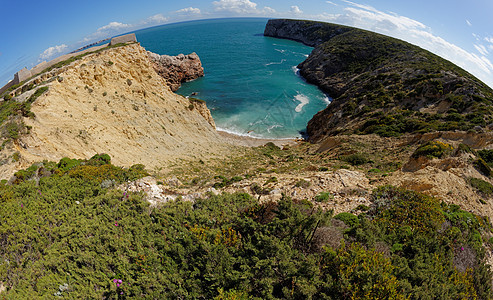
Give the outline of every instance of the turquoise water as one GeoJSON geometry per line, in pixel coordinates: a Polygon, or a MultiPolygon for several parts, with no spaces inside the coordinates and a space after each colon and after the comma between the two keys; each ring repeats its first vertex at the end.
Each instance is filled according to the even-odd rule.
{"type": "Polygon", "coordinates": [[[326,107],[330,99],[316,87],[305,82],[297,73],[296,65],[306,59],[312,48],[296,42],[262,36],[267,19],[220,19],[196,21],[155,27],[135,32],[138,40],[147,50],[160,54],[176,55],[182,53],[196,52],[201,59],[206,76],[184,84],[177,93],[186,96],[196,93],[193,97],[205,100],[219,129],[238,134],[256,137],[281,138],[300,137],[308,122],[316,112],[326,107]]]}

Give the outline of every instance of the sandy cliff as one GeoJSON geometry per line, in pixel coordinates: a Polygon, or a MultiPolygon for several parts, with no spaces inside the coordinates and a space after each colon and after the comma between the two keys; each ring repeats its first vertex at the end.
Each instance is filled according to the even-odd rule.
{"type": "Polygon", "coordinates": [[[97,153],[110,153],[115,164],[125,166],[141,163],[151,169],[165,166],[171,162],[183,159],[202,159],[230,152],[230,145],[226,144],[216,132],[213,121],[208,110],[203,102],[189,100],[172,92],[164,79],[155,72],[145,50],[137,44],[133,44],[89,55],[54,73],[57,79],[46,84],[48,91],[38,98],[31,106],[31,111],[36,115],[34,119],[24,118],[24,123],[32,128],[29,134],[23,135],[10,146],[4,148],[4,156],[16,151],[21,155],[17,162],[5,163],[0,167],[0,178],[9,178],[16,169],[27,167],[32,163],[46,159],[56,161],[63,157],[80,158],[87,158],[97,153]]]}

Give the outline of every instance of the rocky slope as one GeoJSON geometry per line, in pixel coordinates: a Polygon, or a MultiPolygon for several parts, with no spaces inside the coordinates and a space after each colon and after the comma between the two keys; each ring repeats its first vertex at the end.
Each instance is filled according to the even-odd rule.
{"type": "Polygon", "coordinates": [[[204,71],[199,56],[194,52],[188,55],[180,54],[176,56],[161,55],[147,51],[149,57],[156,72],[165,79],[168,85],[172,91],[177,91],[183,82],[190,81],[199,77],[204,76],[204,71]]]}
{"type": "Polygon", "coordinates": [[[231,147],[216,133],[213,120],[203,101],[189,100],[172,92],[169,88],[167,82],[156,73],[146,51],[137,44],[133,44],[88,55],[70,64],[41,75],[25,84],[30,90],[20,87],[18,91],[13,93],[16,97],[2,104],[21,105],[23,114],[10,116],[7,125],[3,127],[0,178],[8,179],[16,169],[24,168],[37,161],[48,160],[57,161],[63,157],[78,158],[87,158],[97,153],[110,153],[116,164],[124,166],[140,163],[146,165],[149,169],[160,168],[180,159],[203,159],[231,152],[231,147]],[[28,101],[34,92],[48,89],[34,100],[28,101]],[[7,127],[13,123],[18,131],[12,132],[7,127]]]}
{"type": "Polygon", "coordinates": [[[310,141],[318,148],[315,153],[337,160],[351,158],[357,169],[366,166],[372,189],[386,183],[433,195],[446,202],[455,203],[479,214],[493,218],[493,193],[488,192],[493,183],[492,162],[484,162],[478,153],[493,150],[493,91],[471,75],[449,62],[429,52],[399,40],[359,29],[319,22],[295,20],[269,20],[263,33],[267,36],[296,40],[315,47],[309,57],[299,65],[301,75],[324,90],[334,99],[328,107],[316,114],[308,124],[307,129],[310,141]],[[416,154],[417,149],[430,151],[423,155],[416,154]],[[439,156],[431,152],[441,147],[442,152],[439,156]]]}
{"type": "Polygon", "coordinates": [[[311,141],[321,141],[324,137],[342,132],[369,133],[376,133],[382,136],[394,136],[408,132],[427,132],[437,130],[490,130],[493,119],[493,91],[471,75],[449,62],[429,52],[405,42],[378,34],[354,28],[318,22],[293,20],[269,20],[264,35],[296,40],[315,47],[309,57],[298,66],[301,75],[330,95],[334,100],[326,109],[315,115],[306,128],[311,141]]]}

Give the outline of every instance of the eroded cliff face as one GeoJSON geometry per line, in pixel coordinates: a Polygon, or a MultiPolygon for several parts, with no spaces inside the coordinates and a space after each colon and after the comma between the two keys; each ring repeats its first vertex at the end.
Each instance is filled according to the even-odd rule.
{"type": "Polygon", "coordinates": [[[0,178],[7,179],[18,169],[27,167],[34,162],[44,160],[57,161],[63,157],[78,158],[88,158],[97,153],[107,153],[111,155],[114,164],[125,166],[141,163],[151,170],[163,167],[174,161],[193,159],[203,159],[231,152],[231,146],[225,143],[215,130],[214,123],[205,103],[195,103],[170,91],[166,81],[156,73],[145,49],[137,44],[133,44],[89,55],[57,71],[53,71],[54,79],[45,84],[49,89],[30,106],[36,118],[24,118],[23,121],[30,130],[29,134],[24,134],[2,150],[4,157],[12,157],[12,153],[17,152],[15,159],[6,159],[0,167],[0,178]]]}
{"type": "Polygon", "coordinates": [[[178,90],[182,83],[188,81],[204,76],[204,71],[199,56],[194,52],[188,55],[180,54],[176,56],[161,55],[147,51],[148,55],[155,70],[160,76],[164,78],[172,91],[178,90]]]}

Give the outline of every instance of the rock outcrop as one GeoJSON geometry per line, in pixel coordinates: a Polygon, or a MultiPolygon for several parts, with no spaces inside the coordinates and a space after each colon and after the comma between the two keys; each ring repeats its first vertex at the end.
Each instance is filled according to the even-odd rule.
{"type": "Polygon", "coordinates": [[[161,55],[147,51],[148,55],[156,72],[165,79],[172,91],[177,91],[183,82],[190,81],[205,75],[199,56],[194,52],[188,55],[180,54],[176,56],[161,55]]]}

